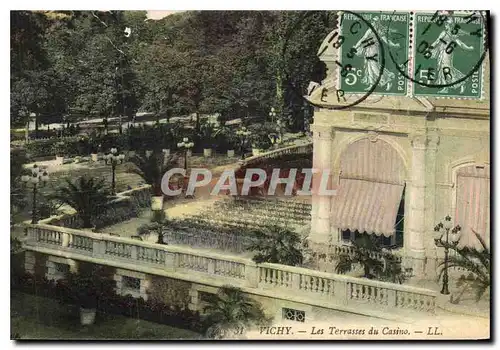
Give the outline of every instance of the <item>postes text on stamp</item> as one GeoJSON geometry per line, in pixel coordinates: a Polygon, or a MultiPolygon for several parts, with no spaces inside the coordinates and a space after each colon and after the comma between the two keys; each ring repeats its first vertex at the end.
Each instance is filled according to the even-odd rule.
{"type": "Polygon", "coordinates": [[[487,50],[486,41],[487,34],[485,17],[478,11],[472,11],[468,13],[439,12],[433,13],[415,13],[414,63],[411,75],[413,83],[413,94],[417,96],[431,96],[463,98],[481,98],[482,86],[482,64],[487,50]]]}

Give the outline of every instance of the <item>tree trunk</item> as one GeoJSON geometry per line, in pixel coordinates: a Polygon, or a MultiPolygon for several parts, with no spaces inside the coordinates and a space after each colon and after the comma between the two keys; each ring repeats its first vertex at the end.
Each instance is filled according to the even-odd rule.
{"type": "Polygon", "coordinates": [[[370,278],[370,269],[368,265],[363,265],[364,271],[364,277],[366,278],[370,278]]]}
{"type": "Polygon", "coordinates": [[[195,128],[197,132],[200,130],[200,121],[199,114],[197,111],[195,114],[195,128]]]}
{"type": "Polygon", "coordinates": [[[35,138],[38,138],[38,114],[35,114],[35,138]]]}
{"type": "Polygon", "coordinates": [[[92,216],[82,216],[81,219],[82,217],[83,224],[83,228],[92,228],[91,217],[92,216]]]}
{"type": "Polygon", "coordinates": [[[27,144],[29,141],[29,118],[27,122],[26,121],[25,132],[25,140],[27,144]]]}

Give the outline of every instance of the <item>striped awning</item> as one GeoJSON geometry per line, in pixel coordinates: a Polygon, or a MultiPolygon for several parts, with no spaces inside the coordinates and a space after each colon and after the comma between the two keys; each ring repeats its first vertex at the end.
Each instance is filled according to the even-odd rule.
{"type": "Polygon", "coordinates": [[[342,230],[347,230],[372,233],[378,236],[383,235],[387,237],[394,234],[397,214],[404,188],[403,184],[378,182],[357,179],[341,178],[337,194],[332,200],[331,215],[332,225],[342,230]]]}
{"type": "Polygon", "coordinates": [[[473,232],[474,231],[481,235],[489,247],[490,223],[490,166],[478,166],[472,165],[460,169],[457,173],[457,190],[455,218],[455,223],[462,227],[459,247],[467,246],[480,248],[481,246],[473,232]]]}

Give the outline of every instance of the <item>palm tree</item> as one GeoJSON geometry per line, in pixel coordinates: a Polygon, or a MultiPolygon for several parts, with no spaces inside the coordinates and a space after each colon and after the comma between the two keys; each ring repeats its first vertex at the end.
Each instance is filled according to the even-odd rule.
{"type": "Polygon", "coordinates": [[[293,266],[302,264],[303,260],[303,255],[300,249],[301,240],[299,234],[286,228],[277,225],[273,225],[266,230],[268,231],[258,231],[254,232],[256,240],[246,248],[249,250],[258,252],[252,259],[257,263],[267,262],[270,263],[276,263],[293,266]]]}
{"type": "Polygon", "coordinates": [[[83,175],[78,178],[74,183],[67,179],[66,180],[66,185],[58,190],[56,194],[52,195],[51,198],[57,200],[62,204],[67,204],[76,210],[83,223],[83,228],[92,228],[92,220],[96,217],[106,208],[109,201],[109,190],[105,185],[104,179],[97,179],[83,175]]]}
{"type": "MultiPolygon", "coordinates": [[[[469,287],[475,291],[475,295],[476,301],[479,301],[489,289],[491,282],[490,265],[491,267],[491,257],[490,250],[481,236],[477,232],[473,231],[474,234],[480,243],[480,248],[466,246],[459,249],[457,244],[443,242],[444,247],[454,251],[458,254],[454,255],[451,255],[448,260],[448,268],[457,267],[468,271],[468,275],[462,274],[457,282],[457,287],[463,287],[462,291],[453,302],[458,303],[460,298],[469,287]]],[[[444,271],[444,262],[440,262],[439,266],[441,270],[438,277],[439,280],[444,271]]]]}
{"type": "Polygon", "coordinates": [[[158,236],[157,241],[158,244],[165,244],[163,240],[163,236],[164,229],[169,223],[164,210],[154,210],[151,222],[140,226],[137,231],[138,235],[148,235],[152,233],[157,233],[158,236]]]}
{"type": "Polygon", "coordinates": [[[175,155],[171,155],[165,158],[162,153],[155,151],[149,157],[147,156],[137,155],[130,159],[134,166],[128,169],[128,173],[133,173],[138,175],[147,183],[151,185],[152,195],[156,197],[161,197],[161,207],[163,204],[162,180],[165,173],[169,170],[178,166],[178,157],[175,155]]]}
{"type": "Polygon", "coordinates": [[[255,324],[260,325],[270,321],[266,317],[260,304],[243,293],[239,288],[231,286],[222,286],[217,295],[212,295],[208,305],[203,310],[207,315],[205,320],[208,327],[206,334],[208,338],[221,339],[233,335],[242,334],[245,329],[255,324]]]}
{"type": "Polygon", "coordinates": [[[344,274],[353,270],[357,265],[361,265],[363,269],[363,277],[371,279],[377,279],[385,281],[389,281],[395,283],[403,283],[405,276],[401,266],[401,263],[390,251],[384,250],[375,238],[367,234],[363,234],[353,241],[352,248],[350,251],[339,253],[336,257],[337,262],[335,268],[336,273],[344,274]]]}

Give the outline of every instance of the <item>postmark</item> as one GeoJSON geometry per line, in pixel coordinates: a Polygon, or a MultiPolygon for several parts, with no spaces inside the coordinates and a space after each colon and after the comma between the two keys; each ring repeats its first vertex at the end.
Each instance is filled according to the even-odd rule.
{"type": "Polygon", "coordinates": [[[399,58],[389,49],[389,55],[402,74],[411,73],[406,77],[412,81],[412,95],[454,98],[481,98],[483,86],[482,78],[483,72],[482,64],[487,53],[487,19],[480,11],[463,12],[437,11],[433,13],[414,13],[412,56],[405,61],[399,58]]]}
{"type": "Polygon", "coordinates": [[[388,48],[392,50],[393,54],[405,61],[408,59],[409,13],[401,12],[392,13],[388,12],[358,12],[356,16],[351,13],[345,13],[341,18],[340,30],[345,36],[345,43],[340,48],[340,61],[343,65],[339,67],[339,86],[346,94],[355,93],[363,93],[375,86],[372,92],[375,95],[407,95],[407,78],[399,72],[393,61],[388,58],[388,48]],[[345,61],[353,67],[343,75],[341,68],[346,65],[345,61]],[[371,24],[374,30],[363,23],[358,16],[362,17],[366,22],[371,24]],[[378,34],[380,42],[375,41],[373,31],[378,34]],[[384,59],[381,59],[382,54],[384,59]]]}
{"type": "MultiPolygon", "coordinates": [[[[328,50],[332,52],[331,56],[335,57],[335,64],[338,68],[338,75],[341,79],[350,79],[353,73],[362,70],[365,60],[373,62],[372,67],[376,67],[364,85],[359,85],[357,90],[351,89],[347,91],[342,89],[341,82],[337,82],[334,89],[327,89],[318,84],[309,89],[308,97],[317,89],[322,91],[321,101],[326,102],[322,99],[329,94],[334,94],[334,100],[338,103],[326,105],[321,105],[322,108],[331,109],[343,109],[351,107],[360,103],[368,98],[378,87],[379,83],[383,76],[386,61],[386,56],[382,40],[373,25],[359,14],[349,11],[342,11],[338,13],[339,24],[333,31],[329,33],[320,46],[318,50],[318,56],[320,56],[328,50]],[[355,50],[361,52],[357,57],[355,54],[354,47],[359,41],[359,45],[355,50]],[[349,20],[343,21],[343,16],[348,16],[349,20]],[[346,53],[342,58],[342,52],[346,53]],[[373,51],[373,55],[368,53],[373,51]]],[[[320,105],[310,101],[306,96],[306,101],[313,106],[320,107],[320,105]]],[[[307,12],[302,18],[302,20],[308,16],[307,12]]],[[[300,25],[300,20],[296,25],[300,25]]]]}

